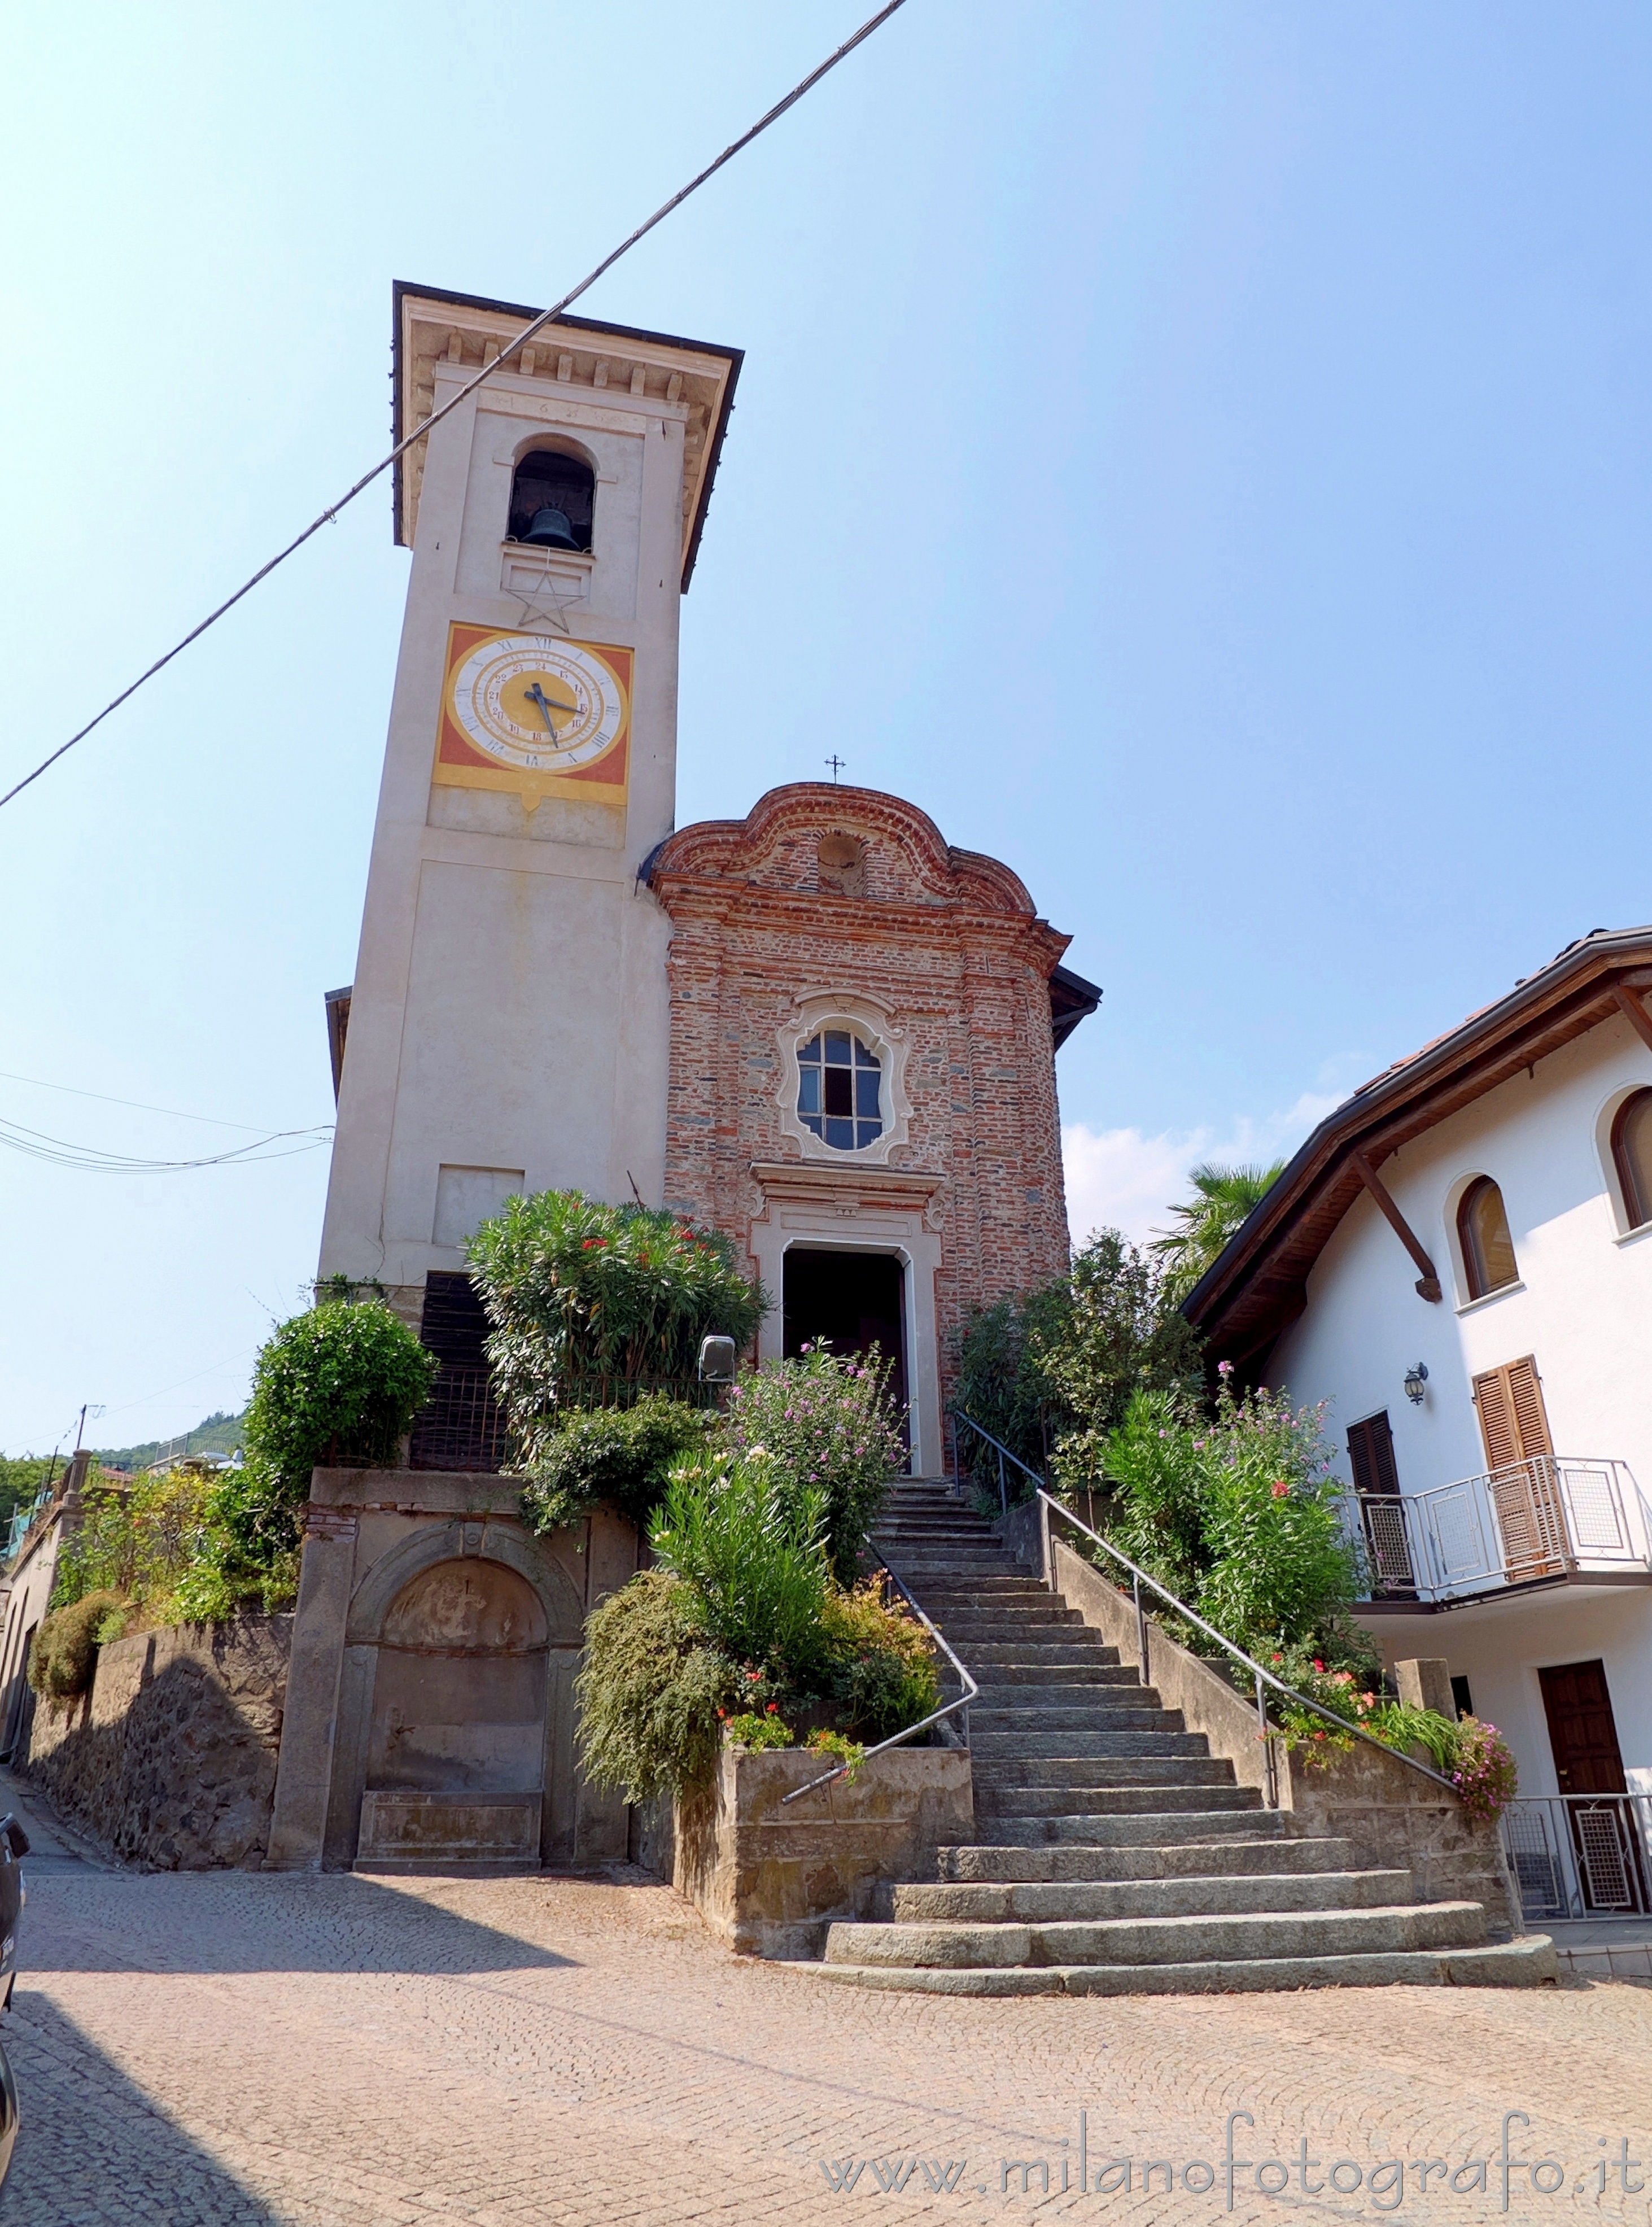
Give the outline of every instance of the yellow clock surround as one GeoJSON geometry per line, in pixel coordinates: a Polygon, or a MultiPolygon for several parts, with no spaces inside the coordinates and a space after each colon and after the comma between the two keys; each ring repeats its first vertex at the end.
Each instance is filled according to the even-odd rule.
{"type": "Polygon", "coordinates": [[[433,777],[436,785],[489,789],[517,794],[530,814],[545,797],[564,797],[623,808],[628,789],[634,651],[627,648],[549,638],[522,630],[450,623],[433,777]]]}

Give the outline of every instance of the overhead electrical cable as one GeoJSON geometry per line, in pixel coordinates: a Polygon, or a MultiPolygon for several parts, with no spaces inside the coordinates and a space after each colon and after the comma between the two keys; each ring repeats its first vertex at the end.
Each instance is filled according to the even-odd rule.
{"type": "Polygon", "coordinates": [[[216,1117],[203,1116],[175,1109],[156,1107],[144,1101],[131,1101],[73,1086],[61,1085],[0,1070],[0,1081],[10,1081],[67,1094],[78,1095],[100,1102],[167,1116],[207,1126],[218,1126],[262,1137],[268,1133],[258,1125],[242,1124],[216,1117]]]}
{"type": "Polygon", "coordinates": [[[903,5],[906,0],[890,0],[755,124],[635,229],[575,286],[539,316],[444,404],[434,412],[206,617],[0,799],[3,808],[226,614],[420,441],[581,296],[665,219],[805,96],[813,87],[903,5]]]}
{"type": "Polygon", "coordinates": [[[153,1159],[113,1153],[57,1139],[0,1117],[0,1144],[48,1163],[86,1171],[131,1175],[178,1172],[214,1166],[256,1165],[267,1160],[283,1158],[321,1147],[333,1133],[331,1125],[271,1133],[216,1155],[185,1159],[153,1159]],[[285,1150],[271,1152],[265,1147],[284,1144],[285,1150]]]}

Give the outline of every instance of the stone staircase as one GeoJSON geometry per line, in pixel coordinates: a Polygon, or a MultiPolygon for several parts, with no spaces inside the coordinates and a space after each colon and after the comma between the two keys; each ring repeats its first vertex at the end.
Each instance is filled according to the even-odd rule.
{"type": "Polygon", "coordinates": [[[969,1668],[982,1690],[969,1711],[979,1844],[940,1850],[937,1879],[894,1887],[892,1923],[832,1924],[821,1975],[839,1983],[959,1994],[1196,1993],[1392,1984],[1536,1985],[1557,1977],[1556,1953],[1545,1936],[1493,1943],[1477,1902],[1416,1903],[1410,1872],[1362,1867],[1349,1841],[1296,1836],[1290,1815],[1269,1809],[1234,1773],[1080,1618],[1003,1551],[985,1520],[971,1513],[941,1482],[909,1481],[896,1487],[876,1542],[969,1668]]]}

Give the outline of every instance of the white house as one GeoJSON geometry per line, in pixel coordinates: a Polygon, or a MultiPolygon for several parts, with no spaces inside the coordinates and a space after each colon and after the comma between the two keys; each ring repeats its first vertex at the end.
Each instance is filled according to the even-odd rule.
{"type": "Polygon", "coordinates": [[[1494,1004],[1364,1086],[1320,1125],[1190,1297],[1186,1311],[1241,1380],[1287,1388],[1297,1402],[1325,1402],[1368,1550],[1371,1597],[1359,1609],[1388,1664],[1413,1656],[1446,1660],[1460,1707],[1498,1726],[1515,1753],[1525,1798],[1510,1837],[1529,1897],[1557,1914],[1652,1908],[1648,1799],[1598,1803],[1580,1797],[1652,1793],[1652,928],[1591,933],[1494,1004]]]}

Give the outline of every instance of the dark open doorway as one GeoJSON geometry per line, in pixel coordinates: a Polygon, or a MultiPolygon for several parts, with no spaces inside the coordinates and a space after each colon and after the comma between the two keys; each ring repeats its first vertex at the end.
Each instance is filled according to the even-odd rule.
{"type": "Polygon", "coordinates": [[[788,1358],[798,1357],[805,1345],[824,1341],[839,1355],[878,1350],[892,1365],[891,1390],[898,1407],[904,1412],[908,1396],[905,1370],[904,1276],[903,1262],[890,1254],[792,1248],[785,1254],[783,1286],[783,1352],[788,1358]]]}

